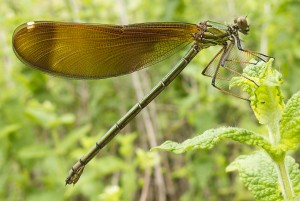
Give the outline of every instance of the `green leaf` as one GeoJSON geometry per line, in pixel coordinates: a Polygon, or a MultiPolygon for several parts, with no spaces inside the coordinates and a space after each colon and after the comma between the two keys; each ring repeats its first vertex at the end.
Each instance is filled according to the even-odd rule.
{"type": "Polygon", "coordinates": [[[291,182],[292,182],[292,184],[295,195],[300,195],[300,172],[299,165],[292,157],[288,156],[287,156],[285,160],[288,170],[291,182]]]}
{"type": "Polygon", "coordinates": [[[89,124],[78,127],[66,135],[60,142],[57,146],[56,151],[59,154],[64,154],[68,152],[71,147],[71,149],[73,148],[74,150],[74,145],[76,145],[76,143],[87,136],[91,129],[91,125],[89,124]]]}
{"type": "Polygon", "coordinates": [[[134,148],[133,143],[137,136],[136,134],[130,133],[131,134],[122,135],[117,138],[118,143],[119,141],[120,146],[119,151],[122,157],[130,158],[133,154],[134,152],[134,148]]]}
{"type": "MultiPolygon", "coordinates": [[[[235,159],[226,169],[227,172],[234,171],[239,171],[239,175],[242,181],[248,189],[248,190],[252,192],[254,196],[257,200],[266,201],[279,201],[283,199],[280,189],[280,185],[278,181],[277,172],[275,168],[275,165],[272,160],[265,152],[261,151],[257,151],[250,155],[243,155],[235,159]]],[[[300,175],[299,166],[292,157],[287,156],[285,161],[295,193],[297,195],[300,189],[300,175]]]]}
{"type": "Polygon", "coordinates": [[[240,142],[245,144],[258,146],[262,148],[268,152],[272,155],[282,155],[281,151],[277,149],[268,142],[264,137],[253,132],[249,131],[245,129],[229,127],[223,127],[221,128],[208,130],[201,135],[195,137],[187,140],[182,143],[178,143],[170,141],[167,141],[161,145],[157,147],[152,148],[151,150],[161,150],[168,151],[172,152],[176,154],[180,154],[185,152],[189,150],[206,149],[211,149],[219,142],[226,139],[229,139],[240,142]]]}
{"type": "Polygon", "coordinates": [[[26,113],[27,117],[37,124],[47,128],[55,128],[63,124],[70,124],[74,122],[76,117],[72,114],[59,114],[61,115],[56,114],[56,108],[54,104],[49,101],[46,101],[42,103],[38,103],[40,102],[33,100],[28,103],[28,105],[26,109],[26,113]]]}
{"type": "Polygon", "coordinates": [[[104,201],[119,201],[121,198],[122,193],[121,189],[117,186],[109,186],[105,188],[104,192],[99,195],[99,199],[104,201]]]}
{"type": "Polygon", "coordinates": [[[137,149],[136,151],[137,159],[137,163],[139,167],[143,170],[153,167],[155,164],[159,164],[159,155],[158,157],[157,153],[151,152],[146,152],[140,149],[137,149]]]}
{"type": "Polygon", "coordinates": [[[276,172],[274,165],[270,157],[264,152],[260,151],[261,152],[256,152],[250,155],[244,155],[240,156],[233,161],[226,169],[227,172],[233,171],[237,170],[242,181],[244,183],[248,190],[252,192],[256,200],[265,201],[275,201],[273,200],[279,201],[283,200],[280,190],[276,172]]]}
{"type": "Polygon", "coordinates": [[[19,128],[22,127],[18,124],[10,124],[12,125],[8,125],[3,128],[0,129],[0,139],[4,138],[13,133],[21,129],[19,128]]]}
{"type": "Polygon", "coordinates": [[[300,139],[300,92],[297,93],[293,95],[293,96],[288,102],[284,111],[283,112],[282,118],[280,124],[281,139],[280,146],[284,151],[295,149],[300,139]]]}
{"type": "Polygon", "coordinates": [[[18,154],[19,158],[22,158],[23,160],[34,159],[40,159],[48,156],[52,153],[53,153],[47,146],[40,144],[33,144],[29,146],[27,146],[25,147],[20,150],[18,154]]]}
{"type": "Polygon", "coordinates": [[[259,123],[264,124],[278,124],[281,118],[282,111],[284,107],[283,98],[278,87],[274,87],[266,86],[263,85],[258,87],[255,91],[255,93],[251,101],[251,106],[259,123]]]}
{"type": "Polygon", "coordinates": [[[250,96],[251,106],[254,112],[256,117],[261,124],[277,124],[281,118],[282,111],[284,107],[283,96],[279,88],[283,82],[282,76],[279,72],[272,68],[272,64],[274,59],[271,59],[267,62],[257,62],[254,60],[250,60],[250,63],[254,63],[247,66],[246,67],[243,72],[243,76],[231,78],[233,79],[230,82],[230,87],[238,86],[242,87],[243,91],[247,92],[250,96]]]}

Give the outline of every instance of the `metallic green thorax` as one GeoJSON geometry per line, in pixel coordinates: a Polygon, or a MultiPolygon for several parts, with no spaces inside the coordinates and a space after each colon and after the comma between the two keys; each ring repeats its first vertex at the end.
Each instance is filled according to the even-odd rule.
{"type": "Polygon", "coordinates": [[[207,48],[211,46],[219,45],[223,45],[229,40],[230,36],[230,34],[228,30],[230,29],[229,27],[221,24],[209,21],[205,22],[198,25],[199,31],[201,33],[196,34],[197,40],[199,43],[198,45],[202,47],[200,48],[207,48]]]}

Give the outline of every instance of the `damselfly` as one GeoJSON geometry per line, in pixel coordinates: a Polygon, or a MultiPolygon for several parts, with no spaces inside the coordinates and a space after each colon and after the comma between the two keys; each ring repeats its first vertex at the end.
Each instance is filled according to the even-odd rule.
{"type": "Polygon", "coordinates": [[[245,17],[238,17],[231,26],[209,21],[205,21],[198,24],[180,23],[144,23],[119,26],[115,25],[74,23],[39,21],[25,23],[16,29],[13,36],[13,47],[16,54],[21,61],[32,67],[58,76],[82,79],[91,79],[106,78],[131,73],[149,66],[161,61],[183,48],[192,43],[188,51],[171,71],[141,100],[137,103],[106,132],[95,144],[71,169],[66,179],[66,184],[77,183],[87,163],[110,141],[145,107],[167,87],[181,72],[197,54],[201,50],[213,46],[221,46],[220,50],[203,70],[202,74],[211,77],[213,86],[228,94],[247,100],[243,94],[234,89],[230,89],[228,83],[233,76],[243,76],[242,71],[252,57],[259,61],[266,61],[270,58],[263,54],[243,49],[239,35],[241,33],[246,35],[249,31],[249,25],[245,17]]]}

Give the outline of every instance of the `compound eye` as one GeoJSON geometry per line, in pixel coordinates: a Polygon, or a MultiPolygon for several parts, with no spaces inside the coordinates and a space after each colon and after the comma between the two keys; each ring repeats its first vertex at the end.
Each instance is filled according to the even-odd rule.
{"type": "Polygon", "coordinates": [[[239,17],[234,20],[235,24],[239,27],[239,31],[245,34],[247,34],[248,30],[249,32],[249,27],[246,17],[239,17]]]}

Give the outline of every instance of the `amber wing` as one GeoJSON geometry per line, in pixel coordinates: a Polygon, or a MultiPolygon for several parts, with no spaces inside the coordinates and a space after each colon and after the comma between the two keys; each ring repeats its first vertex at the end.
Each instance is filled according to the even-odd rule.
{"type": "Polygon", "coordinates": [[[30,66],[49,73],[61,76],[84,79],[91,79],[111,77],[129,73],[136,71],[158,62],[170,56],[183,47],[194,41],[193,35],[197,30],[196,25],[185,23],[144,23],[120,26],[116,25],[90,24],[54,22],[39,21],[26,23],[17,28],[13,36],[13,48],[20,60],[30,66]]]}

